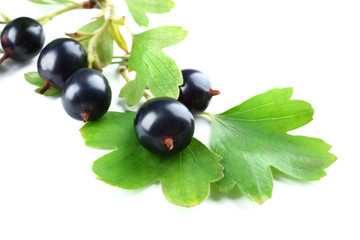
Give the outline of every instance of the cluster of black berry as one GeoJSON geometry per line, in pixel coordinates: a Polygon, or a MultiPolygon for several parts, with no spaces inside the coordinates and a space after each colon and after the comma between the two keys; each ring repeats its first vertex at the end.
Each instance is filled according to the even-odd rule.
{"type": "Polygon", "coordinates": [[[85,122],[90,121],[94,121],[102,117],[107,111],[111,102],[111,89],[107,80],[103,74],[95,70],[87,68],[87,55],[85,50],[80,43],[75,40],[67,38],[60,38],[54,40],[45,46],[40,53],[37,64],[39,75],[44,79],[45,84],[39,93],[43,93],[51,87],[56,87],[62,89],[62,103],[65,110],[71,117],[85,122]]]}
{"type": "MultiPolygon", "coordinates": [[[[11,58],[17,61],[25,61],[34,57],[40,52],[37,64],[38,73],[44,81],[44,86],[39,93],[43,94],[51,87],[62,89],[62,103],[65,110],[71,117],[85,122],[99,119],[108,111],[111,101],[111,89],[107,80],[100,72],[87,68],[87,53],[80,43],[75,40],[67,38],[61,38],[53,40],[42,49],[44,42],[44,34],[42,26],[35,20],[27,17],[20,17],[8,23],[1,34],[1,43],[4,50],[4,54],[0,61],[0,65],[6,58],[11,58]]],[[[212,96],[219,94],[219,91],[212,90],[209,79],[200,71],[187,69],[182,71],[184,83],[180,88],[180,95],[178,100],[164,97],[160,98],[154,98],[144,103],[138,110],[134,121],[136,135],[140,143],[147,149],[152,152],[163,155],[167,155],[180,152],[190,144],[194,133],[194,116],[206,110],[212,96]]]]}
{"type": "Polygon", "coordinates": [[[210,81],[202,72],[190,69],[182,70],[184,84],[180,88],[180,95],[178,100],[165,97],[151,99],[143,104],[138,110],[134,122],[136,135],[140,143],[149,151],[162,155],[171,155],[179,152],[186,148],[191,142],[194,132],[194,120],[193,116],[203,112],[207,108],[212,97],[219,94],[219,91],[211,89],[210,81]]]}
{"type": "Polygon", "coordinates": [[[7,57],[20,62],[29,60],[34,57],[40,52],[37,64],[38,72],[45,83],[40,92],[42,94],[50,88],[55,87],[62,89],[62,103],[65,110],[70,116],[76,119],[83,120],[84,122],[97,120],[107,112],[111,102],[111,90],[108,81],[100,72],[87,68],[87,54],[83,47],[76,41],[72,39],[64,38],[55,39],[43,48],[45,38],[43,28],[36,20],[26,17],[20,17],[9,22],[5,27],[1,35],[1,44],[4,50],[4,54],[0,61],[0,65],[7,57]]]}

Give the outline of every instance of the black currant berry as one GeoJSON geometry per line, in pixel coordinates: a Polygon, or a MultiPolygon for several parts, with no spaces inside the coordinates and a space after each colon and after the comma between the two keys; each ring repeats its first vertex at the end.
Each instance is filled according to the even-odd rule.
{"type": "Polygon", "coordinates": [[[102,117],[107,111],[111,102],[111,89],[107,80],[100,72],[92,69],[83,68],[77,71],[73,74],[70,77],[66,82],[62,91],[62,103],[65,110],[70,116],[78,120],[81,120],[85,122],[90,121],[94,121],[102,117]]]}
{"type": "Polygon", "coordinates": [[[60,38],[54,40],[45,46],[41,52],[38,59],[37,66],[39,74],[45,82],[45,86],[43,88],[40,92],[42,94],[48,89],[52,86],[62,89],[66,80],[76,71],[82,68],[87,67],[87,56],[86,52],[80,43],[75,40],[68,38],[60,38]]]}
{"type": "Polygon", "coordinates": [[[177,100],[165,97],[160,98],[155,98],[147,101],[137,111],[134,122],[136,136],[143,147],[152,152],[162,155],[167,155],[177,153],[186,148],[191,142],[194,132],[194,118],[187,108],[177,100]]]}
{"type": "Polygon", "coordinates": [[[180,88],[180,94],[178,100],[184,104],[190,111],[194,115],[200,114],[205,111],[208,106],[210,101],[213,96],[220,94],[219,90],[212,90],[210,81],[207,76],[203,73],[197,70],[190,69],[182,70],[183,79],[184,83],[180,88]]]}
{"type": "Polygon", "coordinates": [[[7,58],[11,58],[16,61],[21,62],[29,60],[37,55],[40,51],[43,46],[45,38],[43,29],[40,23],[35,20],[31,18],[25,17],[19,17],[9,22],[4,28],[1,34],[1,44],[4,50],[4,54],[0,60],[0,64],[7,58]]]}

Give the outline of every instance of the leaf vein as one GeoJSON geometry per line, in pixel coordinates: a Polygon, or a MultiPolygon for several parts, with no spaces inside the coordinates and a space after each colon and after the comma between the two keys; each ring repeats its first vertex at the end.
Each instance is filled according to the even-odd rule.
{"type": "Polygon", "coordinates": [[[265,104],[255,107],[242,111],[235,112],[233,113],[225,114],[221,114],[219,115],[228,116],[237,115],[237,114],[249,112],[256,110],[260,108],[270,106],[268,105],[272,105],[277,101],[275,101],[265,104]]]}
{"type": "Polygon", "coordinates": [[[225,119],[238,121],[245,122],[253,122],[270,121],[281,120],[293,118],[303,115],[311,113],[313,113],[313,111],[307,111],[296,114],[279,117],[268,118],[256,119],[237,118],[230,118],[226,116],[217,115],[216,117],[221,118],[225,118],[225,119]]]}

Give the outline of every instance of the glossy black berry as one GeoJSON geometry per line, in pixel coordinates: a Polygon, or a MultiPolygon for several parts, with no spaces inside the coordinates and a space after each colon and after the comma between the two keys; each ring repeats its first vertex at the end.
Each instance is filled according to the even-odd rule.
{"type": "Polygon", "coordinates": [[[147,101],[137,111],[134,122],[136,136],[143,147],[152,152],[162,155],[166,155],[178,153],[187,147],[191,142],[194,132],[194,118],[187,108],[181,103],[174,99],[164,97],[160,98],[155,98],[147,101]]]}
{"type": "Polygon", "coordinates": [[[54,86],[61,89],[63,88],[66,80],[76,71],[82,68],[87,67],[87,56],[86,52],[80,43],[75,40],[68,38],[60,38],[54,40],[45,46],[41,52],[38,59],[37,66],[39,74],[45,82],[45,86],[40,93],[44,93],[49,87],[54,86]]]}
{"type": "Polygon", "coordinates": [[[179,101],[183,103],[190,111],[194,115],[200,114],[207,108],[212,97],[216,95],[220,94],[220,92],[212,89],[210,81],[207,76],[203,73],[197,70],[190,69],[182,70],[183,80],[184,82],[180,89],[179,101]]]}
{"type": "Polygon", "coordinates": [[[102,117],[107,111],[111,103],[111,89],[107,80],[101,73],[95,70],[83,68],[77,71],[73,74],[70,77],[66,82],[62,91],[62,103],[65,110],[70,116],[78,120],[81,120],[85,122],[90,121],[94,121],[102,117]]]}
{"type": "Polygon", "coordinates": [[[0,60],[0,64],[7,58],[12,58],[13,60],[21,62],[29,60],[37,55],[40,51],[43,46],[45,38],[43,29],[41,25],[35,20],[31,18],[25,17],[19,17],[9,22],[4,28],[1,34],[1,44],[4,51],[4,54],[0,60]]]}

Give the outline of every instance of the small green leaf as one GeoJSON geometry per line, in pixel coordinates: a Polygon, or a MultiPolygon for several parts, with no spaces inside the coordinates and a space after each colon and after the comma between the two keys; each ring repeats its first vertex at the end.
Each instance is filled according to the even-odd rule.
{"type": "Polygon", "coordinates": [[[326,175],[324,170],[336,160],[335,156],[328,152],[331,146],[319,139],[309,137],[288,135],[288,131],[301,127],[311,121],[314,111],[310,104],[304,101],[289,99],[292,95],[292,88],[274,89],[256,96],[233,108],[218,115],[212,115],[212,130],[210,144],[211,149],[223,157],[222,162],[225,177],[216,183],[221,191],[230,191],[236,184],[247,197],[261,204],[272,196],[273,180],[270,166],[292,177],[302,180],[318,180],[326,175]]]}
{"type": "MultiPolygon", "coordinates": [[[[35,92],[40,94],[40,91],[43,87],[45,83],[45,82],[40,76],[38,73],[39,72],[29,72],[24,74],[25,80],[29,83],[38,87],[39,88],[35,89],[35,92]]],[[[53,97],[62,95],[61,94],[61,90],[57,88],[52,86],[46,91],[45,91],[43,95],[53,97]]]]}
{"type": "MultiPolygon", "coordinates": [[[[111,64],[113,56],[113,40],[108,29],[101,35],[101,36],[98,41],[96,47],[96,54],[98,57],[100,61],[101,65],[101,67],[104,67],[110,64],[111,64]]],[[[101,17],[94,21],[87,24],[79,29],[78,32],[91,33],[92,33],[99,29],[105,22],[105,17],[101,17]]],[[[85,49],[87,49],[89,44],[90,39],[86,39],[86,40],[80,42],[85,49]]]]}
{"type": "Polygon", "coordinates": [[[142,97],[143,96],[145,91],[146,85],[144,82],[140,81],[132,81],[127,83],[126,83],[124,87],[121,90],[119,96],[120,97],[122,98],[125,97],[128,105],[131,106],[139,102],[142,97]]]}
{"type": "Polygon", "coordinates": [[[140,101],[142,95],[139,93],[143,93],[146,87],[148,88],[155,97],[160,97],[165,96],[173,98],[177,98],[179,94],[179,87],[183,82],[181,72],[175,61],[165,54],[162,49],[176,44],[182,41],[188,33],[180,27],[170,26],[166,26],[162,27],[156,28],[133,36],[132,48],[129,60],[129,71],[136,71],[136,78],[132,84],[140,87],[136,89],[129,87],[121,92],[121,96],[125,97],[128,105],[133,105],[140,101]]]}
{"type": "Polygon", "coordinates": [[[129,54],[129,50],[128,49],[127,44],[120,31],[118,25],[112,22],[109,27],[109,31],[113,39],[117,44],[120,48],[128,54],[129,54]]]}
{"type": "Polygon", "coordinates": [[[96,160],[93,165],[93,170],[100,180],[112,185],[127,189],[138,189],[150,184],[155,181],[160,180],[163,192],[168,201],[177,205],[189,207],[199,204],[208,197],[210,189],[210,183],[218,180],[223,177],[222,172],[222,168],[219,163],[220,157],[211,151],[195,138],[188,147],[180,153],[169,157],[163,157],[149,152],[142,147],[136,139],[133,124],[135,113],[131,112],[120,113],[116,112],[108,112],[100,121],[92,122],[85,124],[80,130],[87,146],[104,149],[113,149],[113,151],[96,160]]]}
{"type": "Polygon", "coordinates": [[[146,0],[126,0],[129,10],[136,23],[140,26],[143,26],[148,27],[149,23],[149,19],[147,18],[146,13],[166,13],[170,11],[175,5],[173,1],[171,0],[150,0],[152,1],[146,0]]]}

